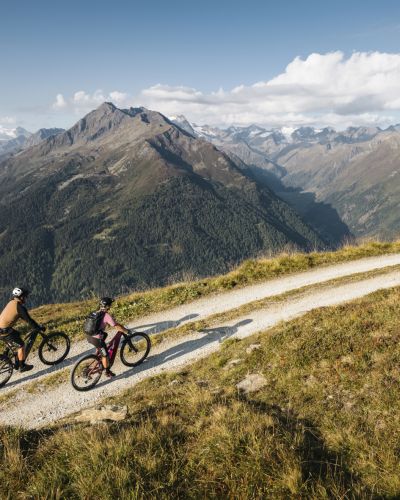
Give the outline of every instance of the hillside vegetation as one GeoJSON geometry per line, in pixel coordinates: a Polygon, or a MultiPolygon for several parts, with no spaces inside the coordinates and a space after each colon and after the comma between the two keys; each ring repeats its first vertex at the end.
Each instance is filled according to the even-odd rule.
{"type": "Polygon", "coordinates": [[[0,455],[0,491],[2,497],[39,498],[218,498],[224,497],[247,498],[346,498],[395,497],[400,494],[398,466],[400,398],[399,394],[400,326],[398,315],[400,288],[375,293],[349,304],[315,310],[300,318],[243,341],[226,340],[219,352],[176,374],[166,374],[143,382],[111,401],[128,405],[130,416],[124,423],[90,427],[85,424],[60,423],[53,428],[27,432],[9,428],[2,429],[0,455]],[[265,376],[266,384],[259,392],[244,396],[235,387],[249,372],[265,376]],[[259,344],[259,348],[249,351],[250,344],[259,344]]]}
{"type": "Polygon", "coordinates": [[[120,110],[108,102],[79,120],[70,130],[52,136],[0,163],[0,300],[5,300],[11,283],[26,284],[33,289],[35,304],[83,299],[96,295],[128,293],[133,290],[165,285],[189,273],[198,277],[225,272],[233,265],[262,252],[276,252],[291,244],[304,251],[327,248],[328,244],[287,204],[265,186],[260,185],[227,156],[210,143],[193,137],[180,129],[159,113],[141,108],[120,110]]]}
{"type": "MultiPolygon", "coordinates": [[[[400,252],[400,241],[390,243],[372,242],[361,243],[357,246],[349,245],[335,252],[283,253],[273,257],[247,260],[227,274],[193,281],[182,282],[162,288],[158,288],[119,297],[113,307],[114,314],[123,322],[133,321],[139,317],[179,305],[213,294],[242,287],[266,280],[275,278],[297,272],[305,271],[316,267],[368,257],[400,252]]],[[[32,314],[39,322],[47,324],[50,331],[62,329],[75,339],[82,336],[82,327],[83,319],[87,313],[97,307],[97,297],[86,301],[45,305],[33,310],[32,314]]]]}

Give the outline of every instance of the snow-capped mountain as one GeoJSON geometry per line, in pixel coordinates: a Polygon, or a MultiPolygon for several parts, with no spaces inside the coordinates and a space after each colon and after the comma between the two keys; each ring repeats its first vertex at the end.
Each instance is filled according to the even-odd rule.
{"type": "Polygon", "coordinates": [[[30,132],[25,129],[21,127],[11,128],[10,129],[6,128],[0,126],[0,142],[7,141],[14,139],[21,136],[26,138],[30,136],[31,134],[30,132]]]}
{"type": "Polygon", "coordinates": [[[0,155],[5,155],[13,154],[22,150],[33,146],[45,139],[53,135],[57,135],[65,130],[58,128],[47,129],[43,128],[34,133],[32,133],[21,127],[17,127],[13,129],[0,128],[0,155]]]}
{"type": "Polygon", "coordinates": [[[194,136],[196,136],[196,133],[189,121],[186,119],[184,115],[179,115],[177,116],[173,116],[169,117],[169,120],[182,129],[194,136]]]}
{"type": "Polygon", "coordinates": [[[330,232],[333,227],[339,227],[341,236],[340,224],[346,223],[352,233],[358,236],[375,236],[386,238],[398,237],[399,220],[397,207],[400,194],[400,161],[398,153],[400,149],[400,123],[384,129],[374,126],[349,127],[345,130],[337,131],[332,127],[318,128],[306,126],[296,128],[284,127],[277,129],[268,129],[256,124],[244,127],[234,126],[224,129],[214,127],[191,125],[197,135],[209,141],[230,156],[242,160],[258,181],[264,182],[322,232],[326,227],[327,220],[330,232]],[[321,204],[317,210],[307,202],[307,193],[321,204]],[[343,221],[333,219],[338,214],[343,221]]]}
{"type": "Polygon", "coordinates": [[[223,149],[244,143],[251,148],[255,148],[258,153],[267,154],[270,160],[286,148],[301,145],[346,143],[350,144],[367,141],[382,133],[393,132],[400,132],[400,124],[394,125],[384,130],[378,127],[349,127],[343,131],[336,131],[333,127],[317,128],[309,126],[295,127],[285,127],[268,129],[256,124],[248,126],[231,126],[225,129],[204,125],[199,125],[189,122],[184,115],[177,117],[171,117],[171,121],[195,136],[208,140],[223,149]]]}

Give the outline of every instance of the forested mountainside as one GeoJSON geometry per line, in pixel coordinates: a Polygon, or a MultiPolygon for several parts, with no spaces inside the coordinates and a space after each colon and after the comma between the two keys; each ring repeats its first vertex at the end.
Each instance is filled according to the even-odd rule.
{"type": "Polygon", "coordinates": [[[202,276],[224,271],[232,264],[260,252],[276,251],[290,244],[306,250],[325,246],[323,239],[305,223],[297,213],[265,186],[261,186],[238,164],[207,141],[196,138],[176,126],[159,113],[140,108],[121,110],[109,103],[105,103],[96,110],[88,114],[70,129],[52,136],[0,163],[0,261],[1,267],[0,292],[4,300],[14,284],[25,284],[32,288],[35,303],[71,300],[96,294],[116,294],[139,288],[163,284],[188,274],[202,276]]]}

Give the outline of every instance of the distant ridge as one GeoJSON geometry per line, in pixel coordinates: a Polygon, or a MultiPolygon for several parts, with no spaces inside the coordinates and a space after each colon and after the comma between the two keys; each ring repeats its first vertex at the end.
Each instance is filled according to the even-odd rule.
{"type": "Polygon", "coordinates": [[[268,130],[260,126],[240,127],[231,127],[227,129],[193,126],[197,136],[205,138],[227,153],[232,154],[244,161],[260,181],[264,180],[269,185],[325,237],[336,239],[349,230],[355,236],[393,239],[399,237],[400,217],[397,205],[400,198],[400,125],[394,125],[384,129],[374,126],[349,127],[343,131],[336,131],[332,128],[316,129],[312,127],[302,127],[293,130],[285,129],[268,130]]]}

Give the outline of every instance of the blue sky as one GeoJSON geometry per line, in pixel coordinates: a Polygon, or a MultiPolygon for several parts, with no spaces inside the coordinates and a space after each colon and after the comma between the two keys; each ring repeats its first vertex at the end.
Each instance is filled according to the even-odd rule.
{"type": "Polygon", "coordinates": [[[307,88],[308,98],[304,105],[304,90],[300,92],[302,68],[283,79],[287,66],[298,58],[305,63],[307,74],[329,61],[326,79],[335,79],[335,71],[342,71],[351,63],[352,73],[346,77],[352,86],[360,85],[350,77],[368,65],[373,67],[375,81],[385,79],[387,71],[391,71],[390,90],[394,88],[397,76],[397,57],[389,60],[384,54],[400,55],[400,2],[387,0],[375,1],[253,1],[145,1],[36,1],[0,1],[0,127],[21,125],[33,130],[42,126],[69,126],[102,99],[118,95],[118,105],[146,105],[170,114],[185,113],[189,119],[219,124],[257,122],[271,125],[322,122],[327,123],[330,116],[334,125],[346,125],[358,119],[360,123],[397,120],[398,112],[395,94],[388,103],[379,97],[388,92],[386,87],[377,85],[360,95],[355,87],[353,96],[334,95],[335,104],[331,104],[332,95],[319,105],[310,101],[311,86],[307,88]],[[271,89],[261,95],[254,84],[271,81],[280,76],[280,96],[287,103],[284,114],[277,111],[282,101],[271,103],[271,89]],[[382,57],[351,59],[353,53],[378,54],[382,57]],[[322,59],[308,60],[311,54],[319,54],[322,59]],[[341,58],[329,59],[331,53],[341,54],[341,58]],[[287,87],[283,98],[281,83],[287,87]],[[366,104],[373,102],[370,110],[366,104]]]}

